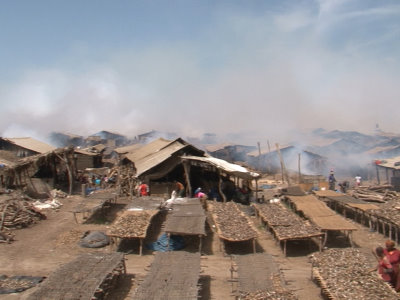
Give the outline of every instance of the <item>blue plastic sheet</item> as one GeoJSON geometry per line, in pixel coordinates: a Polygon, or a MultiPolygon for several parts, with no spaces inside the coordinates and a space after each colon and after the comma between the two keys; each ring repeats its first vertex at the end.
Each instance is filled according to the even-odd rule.
{"type": "Polygon", "coordinates": [[[157,241],[149,245],[147,245],[147,248],[151,250],[163,252],[169,251],[180,250],[184,248],[185,246],[183,237],[178,235],[171,235],[170,237],[169,246],[168,243],[168,235],[165,233],[160,236],[160,237],[157,241]]]}

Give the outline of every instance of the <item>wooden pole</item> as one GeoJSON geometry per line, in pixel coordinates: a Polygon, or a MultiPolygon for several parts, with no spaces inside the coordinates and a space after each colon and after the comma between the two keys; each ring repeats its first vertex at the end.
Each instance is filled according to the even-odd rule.
{"type": "Polygon", "coordinates": [[[280,144],[276,143],[277,153],[278,153],[281,165],[282,173],[282,181],[284,181],[284,177],[286,177],[287,182],[290,187],[290,180],[288,174],[287,174],[283,159],[283,158],[280,151],[279,145],[280,144]]]}
{"type": "Polygon", "coordinates": [[[378,186],[380,184],[379,169],[377,165],[376,166],[376,172],[377,176],[378,186]]]}
{"type": "Polygon", "coordinates": [[[257,142],[258,150],[258,160],[257,165],[258,163],[258,168],[260,171],[261,167],[261,153],[260,142],[257,142]]]}
{"type": "Polygon", "coordinates": [[[298,180],[299,184],[302,183],[301,174],[301,153],[298,153],[298,180]]]}
{"type": "Polygon", "coordinates": [[[192,193],[192,189],[190,181],[190,165],[189,161],[185,160],[183,163],[183,164],[185,175],[187,186],[186,192],[186,196],[191,197],[192,193]]]}
{"type": "Polygon", "coordinates": [[[267,171],[270,172],[272,171],[272,167],[269,161],[272,158],[270,157],[271,149],[270,144],[268,139],[267,141],[268,147],[268,158],[266,160],[267,166],[268,164],[267,171]]]}

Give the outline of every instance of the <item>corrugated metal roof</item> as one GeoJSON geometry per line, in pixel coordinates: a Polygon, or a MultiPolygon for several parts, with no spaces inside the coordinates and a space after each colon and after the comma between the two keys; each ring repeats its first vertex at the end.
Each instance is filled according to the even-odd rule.
{"type": "Polygon", "coordinates": [[[171,141],[166,140],[162,139],[158,139],[144,146],[143,147],[125,155],[125,158],[129,159],[130,161],[134,162],[137,172],[136,176],[140,176],[140,175],[163,162],[169,158],[175,153],[180,150],[188,146],[188,144],[181,143],[179,140],[171,141]]]}
{"type": "Polygon", "coordinates": [[[48,144],[45,143],[34,139],[30,137],[22,137],[20,138],[3,138],[4,140],[21,147],[41,154],[55,150],[57,148],[48,144]]]}
{"type": "Polygon", "coordinates": [[[400,168],[400,156],[398,156],[396,157],[390,158],[379,161],[376,161],[376,164],[380,167],[388,168],[393,169],[399,170],[400,168]]]}
{"type": "Polygon", "coordinates": [[[182,159],[201,161],[212,165],[230,174],[235,175],[239,177],[254,178],[259,176],[259,174],[254,172],[252,172],[245,168],[239,165],[230,163],[224,160],[212,157],[208,157],[188,156],[183,156],[182,159]]]}
{"type": "Polygon", "coordinates": [[[123,154],[127,153],[132,152],[144,146],[142,145],[144,144],[134,144],[126,146],[116,148],[113,150],[119,154],[123,154]]]}

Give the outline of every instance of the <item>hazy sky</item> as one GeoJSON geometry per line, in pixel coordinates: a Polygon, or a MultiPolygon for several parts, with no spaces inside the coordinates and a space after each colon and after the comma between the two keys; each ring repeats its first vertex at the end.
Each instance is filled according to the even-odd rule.
{"type": "Polygon", "coordinates": [[[243,133],[256,139],[279,139],[295,130],[319,127],[327,129],[352,130],[371,133],[378,122],[382,130],[400,133],[399,103],[400,99],[400,1],[353,0],[277,1],[227,1],[185,0],[179,1],[123,0],[70,0],[66,1],[50,0],[0,1],[0,96],[1,102],[0,135],[6,137],[26,136],[41,137],[54,130],[86,135],[103,129],[133,136],[153,129],[178,133],[184,136],[199,136],[206,131],[218,134],[243,133]]]}

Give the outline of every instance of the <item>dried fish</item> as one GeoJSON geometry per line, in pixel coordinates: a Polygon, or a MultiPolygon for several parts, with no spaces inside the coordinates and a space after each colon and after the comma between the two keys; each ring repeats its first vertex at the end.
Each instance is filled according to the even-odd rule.
{"type": "Polygon", "coordinates": [[[222,202],[215,202],[210,206],[210,210],[213,216],[214,220],[219,232],[220,236],[226,239],[234,241],[242,241],[251,239],[257,237],[257,233],[250,224],[250,222],[247,217],[243,214],[234,202],[220,203],[222,202]]]}
{"type": "Polygon", "coordinates": [[[338,299],[342,299],[363,300],[363,299],[376,300],[385,299],[390,300],[399,298],[394,290],[374,273],[368,272],[371,266],[365,255],[360,252],[360,250],[352,248],[345,248],[341,249],[329,249],[323,252],[311,254],[310,259],[315,271],[316,280],[320,282],[324,282],[324,288],[327,293],[338,299]]]}

